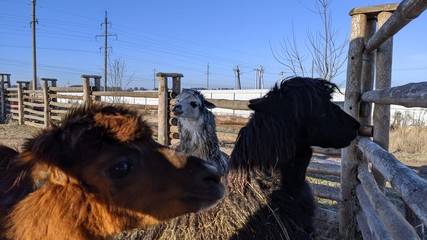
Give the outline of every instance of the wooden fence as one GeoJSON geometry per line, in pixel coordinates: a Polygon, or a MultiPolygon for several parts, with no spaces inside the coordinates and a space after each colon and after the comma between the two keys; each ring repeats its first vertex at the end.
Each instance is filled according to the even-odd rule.
{"type": "Polygon", "coordinates": [[[391,75],[393,35],[418,16],[427,8],[427,0],[406,0],[398,4],[392,4],[358,8],[353,9],[350,13],[352,21],[348,59],[346,91],[344,109],[363,124],[372,124],[374,128],[373,138],[361,137],[353,144],[342,151],[342,163],[341,190],[342,202],[340,212],[340,233],[344,239],[356,239],[360,230],[364,239],[424,239],[424,227],[427,223],[427,182],[403,164],[387,151],[389,143],[390,109],[390,103],[410,107],[427,107],[427,82],[407,84],[403,86],[391,87],[391,75]],[[387,183],[400,195],[405,205],[403,214],[384,194],[387,183]]]}
{"type": "MultiPolygon", "coordinates": [[[[88,101],[95,102],[107,102],[114,104],[128,105],[137,110],[143,112],[150,126],[154,128],[155,135],[160,143],[168,145],[177,143],[179,138],[177,126],[177,122],[170,110],[175,101],[173,97],[179,93],[181,88],[181,79],[183,75],[179,73],[157,73],[157,77],[159,81],[159,91],[130,92],[126,91],[99,91],[100,87],[100,76],[92,75],[82,75],[83,83],[81,87],[56,87],[56,79],[50,79],[42,78],[42,90],[29,90],[30,82],[18,81],[16,87],[11,87],[9,80],[1,81],[2,86],[0,89],[1,97],[0,101],[2,106],[0,122],[5,122],[7,118],[16,121],[20,124],[25,124],[37,127],[48,127],[51,123],[60,121],[62,116],[75,104],[81,104],[88,101]],[[124,97],[133,98],[143,98],[158,99],[158,104],[153,105],[145,104],[133,104],[123,101],[124,97]],[[168,83],[168,78],[172,78],[172,86],[169,90],[168,83]]],[[[219,140],[223,142],[234,142],[241,127],[246,124],[247,118],[241,117],[218,115],[217,119],[219,140]]],[[[247,106],[248,101],[240,101],[217,99],[210,99],[220,108],[235,110],[250,110],[247,106]]]]}
{"type": "MultiPolygon", "coordinates": [[[[18,81],[16,87],[10,87],[10,74],[3,78],[1,92],[2,113],[0,123],[8,119],[16,121],[20,124],[25,124],[41,128],[49,127],[51,123],[59,122],[64,114],[74,105],[86,102],[100,102],[104,101],[113,104],[127,105],[139,111],[145,115],[145,119],[152,129],[158,142],[167,145],[175,145],[179,139],[177,120],[173,115],[171,109],[175,101],[173,98],[180,92],[182,73],[156,73],[159,84],[158,91],[135,92],[119,91],[99,91],[101,76],[91,75],[82,75],[82,87],[56,87],[56,79],[48,79],[42,78],[42,90],[28,90],[30,83],[18,81]],[[138,99],[154,99],[157,104],[133,104],[123,101],[124,97],[138,99]],[[167,86],[170,81],[172,83],[171,87],[167,86]]],[[[240,130],[247,122],[248,118],[229,115],[216,114],[217,134],[220,142],[226,145],[234,143],[240,130]]],[[[322,160],[317,160],[310,165],[309,172],[315,174],[328,174],[339,178],[340,173],[339,166],[335,163],[322,160]]],[[[338,187],[323,186],[319,184],[313,184],[316,196],[340,202],[340,193],[338,187]]],[[[249,110],[247,101],[216,99],[208,99],[219,108],[233,110],[249,110]]],[[[316,148],[316,151],[329,154],[341,154],[337,150],[316,148]]],[[[336,215],[327,217],[337,219],[336,215]]]]}

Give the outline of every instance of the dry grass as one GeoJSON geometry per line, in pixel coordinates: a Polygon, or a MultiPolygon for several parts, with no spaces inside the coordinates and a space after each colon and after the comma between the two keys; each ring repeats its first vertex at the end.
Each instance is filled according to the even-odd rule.
{"type": "Polygon", "coordinates": [[[406,126],[396,128],[390,131],[390,143],[389,148],[390,152],[403,162],[410,162],[418,163],[423,165],[427,165],[427,126],[406,126]]]}

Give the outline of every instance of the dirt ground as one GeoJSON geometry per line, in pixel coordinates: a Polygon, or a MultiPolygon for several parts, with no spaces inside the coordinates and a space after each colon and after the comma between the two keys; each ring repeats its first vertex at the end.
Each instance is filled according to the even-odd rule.
{"type": "Polygon", "coordinates": [[[8,124],[0,124],[0,144],[2,144],[11,147],[15,149],[20,149],[21,146],[24,142],[26,138],[29,138],[33,136],[38,132],[42,129],[40,129],[35,127],[33,127],[26,125],[19,125],[16,123],[12,123],[8,124]]]}

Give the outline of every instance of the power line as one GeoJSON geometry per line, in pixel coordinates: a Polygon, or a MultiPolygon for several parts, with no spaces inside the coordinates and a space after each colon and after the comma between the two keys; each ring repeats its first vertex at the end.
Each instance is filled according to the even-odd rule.
{"type": "Polygon", "coordinates": [[[107,91],[107,74],[108,56],[108,45],[107,40],[108,42],[108,37],[112,36],[116,36],[117,39],[117,34],[109,34],[108,31],[108,27],[109,23],[111,26],[111,22],[108,22],[107,11],[105,11],[105,16],[104,23],[101,23],[101,28],[103,24],[104,26],[104,34],[102,35],[96,35],[96,37],[104,37],[104,91],[107,91]]]}

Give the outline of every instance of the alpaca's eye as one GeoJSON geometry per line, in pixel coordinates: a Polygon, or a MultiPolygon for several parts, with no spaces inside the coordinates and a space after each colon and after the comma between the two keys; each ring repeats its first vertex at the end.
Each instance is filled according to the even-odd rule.
{"type": "Polygon", "coordinates": [[[196,108],[198,106],[196,102],[190,102],[190,105],[194,108],[196,108]]]}
{"type": "Polygon", "coordinates": [[[128,175],[131,170],[131,166],[129,162],[123,161],[124,162],[119,162],[119,163],[113,166],[109,169],[109,174],[111,178],[123,178],[128,175]]]}

